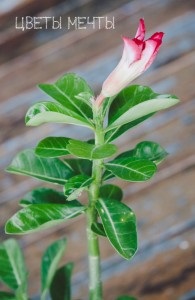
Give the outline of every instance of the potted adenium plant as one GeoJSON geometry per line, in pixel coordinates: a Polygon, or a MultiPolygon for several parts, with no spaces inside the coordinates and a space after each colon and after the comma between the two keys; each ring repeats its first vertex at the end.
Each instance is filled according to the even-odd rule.
{"type": "MultiPolygon", "coordinates": [[[[62,186],[61,192],[48,188],[41,188],[31,191],[20,200],[21,209],[6,222],[5,229],[7,234],[27,234],[54,226],[82,214],[86,219],[89,266],[89,300],[103,300],[100,262],[99,237],[104,236],[124,259],[130,260],[136,252],[137,247],[136,217],[132,209],[122,202],[123,194],[121,188],[107,181],[116,177],[131,182],[143,182],[150,179],[157,171],[158,164],[162,162],[167,155],[166,151],[154,141],[143,141],[123,153],[119,153],[114,140],[130,129],[151,117],[157,112],[170,107],[178,103],[178,97],[171,95],[160,95],[147,86],[128,85],[136,78],[149,68],[156,56],[162,42],[163,32],[155,32],[149,39],[145,40],[145,22],[141,18],[135,38],[123,37],[124,49],[120,62],[104,82],[101,91],[97,97],[87,83],[74,73],[65,74],[53,84],[39,84],[40,89],[53,98],[53,102],[47,101],[34,104],[27,112],[25,120],[27,126],[35,126],[52,122],[69,124],[88,127],[93,134],[93,139],[89,141],[83,141],[69,137],[47,137],[40,141],[34,149],[28,149],[18,153],[6,170],[10,172],[30,176],[62,186]],[[88,199],[88,204],[78,200],[84,190],[88,199]]],[[[66,248],[66,239],[62,238],[51,245],[44,254],[41,265],[41,300],[50,298],[54,300],[71,300],[70,280],[73,266],[71,262],[58,270],[58,263],[66,248]]],[[[11,293],[1,292],[1,299],[13,299],[24,300],[29,299],[27,291],[27,274],[21,252],[16,241],[11,238],[0,245],[0,279],[12,289],[11,293]]],[[[118,300],[135,299],[130,296],[118,296],[118,300]]]]}

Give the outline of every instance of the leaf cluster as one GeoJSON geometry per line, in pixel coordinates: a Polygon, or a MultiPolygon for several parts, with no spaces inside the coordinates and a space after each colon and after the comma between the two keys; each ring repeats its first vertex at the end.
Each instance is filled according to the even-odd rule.
{"type": "Polygon", "coordinates": [[[93,131],[95,135],[101,131],[104,141],[100,144],[93,140],[89,141],[76,140],[69,137],[47,137],[40,141],[35,149],[28,149],[21,152],[15,157],[6,170],[10,172],[30,176],[45,181],[63,186],[63,192],[45,188],[37,189],[30,192],[21,199],[20,204],[24,207],[7,221],[5,228],[7,233],[16,234],[22,234],[36,231],[56,225],[86,212],[88,207],[77,200],[83,191],[89,192],[91,186],[95,180],[93,172],[93,162],[97,161],[101,164],[102,172],[102,185],[99,190],[98,200],[95,205],[96,213],[100,221],[93,222],[91,228],[94,232],[107,238],[119,254],[128,260],[135,254],[137,247],[136,220],[134,212],[128,206],[122,202],[122,190],[117,186],[103,182],[115,177],[132,182],[142,182],[150,179],[157,172],[157,166],[167,155],[166,151],[157,143],[150,141],[141,142],[131,149],[119,154],[116,146],[112,142],[122,134],[150,117],[158,111],[169,107],[177,103],[178,99],[171,95],[160,95],[152,91],[149,87],[136,85],[125,88],[115,97],[105,99],[102,107],[97,108],[94,102],[94,93],[84,80],[75,74],[71,73],[63,76],[53,84],[39,84],[40,88],[54,100],[52,101],[43,101],[32,106],[28,111],[25,118],[27,126],[34,126],[51,122],[72,124],[87,127],[93,131]],[[101,121],[103,125],[100,129],[101,121]]]}

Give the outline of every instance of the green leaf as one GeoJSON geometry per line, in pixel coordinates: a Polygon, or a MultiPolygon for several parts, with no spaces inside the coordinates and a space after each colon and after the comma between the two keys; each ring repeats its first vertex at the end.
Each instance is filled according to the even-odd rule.
{"type": "Polygon", "coordinates": [[[121,126],[127,123],[131,122],[149,114],[168,108],[178,103],[180,101],[176,98],[173,98],[172,99],[170,95],[161,95],[162,98],[158,98],[146,101],[135,106],[130,109],[120,117],[115,120],[108,128],[108,130],[109,130],[116,127],[121,126]]]}
{"type": "Polygon", "coordinates": [[[40,141],[36,147],[35,152],[38,156],[45,157],[58,157],[63,156],[69,154],[69,151],[66,149],[67,145],[68,144],[70,139],[69,138],[61,137],[48,137],[40,141]]]}
{"type": "Polygon", "coordinates": [[[41,299],[45,299],[46,296],[49,290],[51,283],[53,279],[58,266],[59,262],[63,255],[65,251],[67,242],[65,238],[60,240],[59,240],[50,245],[46,250],[42,258],[41,267],[41,290],[42,294],[41,299]]]}
{"type": "Polygon", "coordinates": [[[121,126],[116,127],[112,129],[112,128],[107,130],[107,132],[105,134],[105,142],[110,142],[114,140],[123,134],[123,133],[132,128],[143,122],[155,114],[153,113],[140,118],[128,123],[121,126]]]}
{"type": "Polygon", "coordinates": [[[109,240],[112,245],[120,255],[126,259],[131,259],[135,253],[137,249],[136,219],[135,215],[131,209],[127,206],[119,201],[103,199],[99,199],[96,204],[97,209],[105,230],[107,236],[109,240]]]}
{"type": "Polygon", "coordinates": [[[9,239],[0,244],[0,280],[4,282],[7,286],[16,291],[19,289],[24,293],[22,294],[26,294],[27,284],[27,273],[25,264],[23,256],[20,248],[17,241],[13,239],[9,239]]]}
{"type": "Polygon", "coordinates": [[[67,196],[67,200],[73,200],[79,196],[81,192],[89,186],[93,180],[94,179],[86,175],[82,174],[72,177],[70,180],[69,179],[65,185],[65,195],[67,196]]]}
{"type": "Polygon", "coordinates": [[[106,235],[104,228],[102,224],[97,222],[93,222],[95,223],[92,223],[91,228],[91,230],[97,234],[105,237],[106,235]]]}
{"type": "Polygon", "coordinates": [[[117,149],[117,147],[113,144],[106,144],[99,146],[93,145],[86,142],[74,140],[70,140],[68,145],[67,148],[70,153],[76,156],[81,158],[92,159],[101,159],[109,157],[116,153],[117,149]]]}
{"type": "Polygon", "coordinates": [[[16,298],[14,294],[9,293],[1,291],[0,292],[0,299],[3,300],[16,300],[16,298]]]}
{"type": "Polygon", "coordinates": [[[121,188],[115,185],[109,184],[107,184],[100,187],[100,198],[109,199],[120,201],[121,201],[123,196],[123,192],[122,192],[121,188]]]}
{"type": "MultiPolygon", "coordinates": [[[[161,95],[157,93],[154,92],[150,87],[138,85],[134,85],[127,87],[120,92],[115,98],[111,105],[109,113],[109,119],[108,121],[109,125],[115,123],[115,121],[119,119],[120,118],[134,107],[134,108],[140,104],[144,104],[143,108],[144,107],[150,105],[150,100],[156,100],[157,102],[163,99],[163,101],[168,104],[163,104],[166,106],[170,104],[170,106],[174,105],[175,104],[179,101],[177,97],[173,95],[161,95]]],[[[146,115],[143,110],[143,112],[140,112],[140,116],[139,117],[146,115]]],[[[155,110],[150,111],[151,109],[151,108],[146,110],[150,110],[146,114],[153,113],[154,111],[155,110]]],[[[133,115],[133,120],[137,119],[137,114],[135,118],[133,115]]],[[[165,108],[164,105],[162,109],[165,108]]],[[[137,112],[137,109],[134,111],[137,112]]],[[[142,107],[141,105],[140,108],[142,107]]]]}
{"type": "Polygon", "coordinates": [[[36,126],[40,125],[44,123],[64,123],[76,125],[85,126],[90,128],[94,128],[93,127],[91,120],[90,122],[85,119],[79,115],[78,116],[75,112],[65,108],[61,105],[56,103],[48,102],[40,102],[35,104],[28,110],[26,115],[25,120],[27,126],[36,126]]]}
{"type": "Polygon", "coordinates": [[[123,295],[124,296],[120,296],[115,300],[136,300],[136,298],[135,297],[123,295]]]}
{"type": "Polygon", "coordinates": [[[6,233],[11,234],[25,234],[31,232],[40,231],[40,230],[49,228],[62,223],[71,218],[73,218],[85,211],[85,207],[81,205],[78,201],[74,201],[64,204],[35,204],[29,205],[18,212],[7,221],[5,228],[6,233]]]}
{"type": "Polygon", "coordinates": [[[118,158],[122,158],[137,157],[138,158],[150,160],[156,164],[158,164],[164,160],[164,159],[168,154],[160,145],[154,142],[150,141],[144,141],[137,144],[135,148],[122,153],[118,156],[117,155],[117,160],[118,158]]]}
{"type": "Polygon", "coordinates": [[[160,145],[154,142],[150,141],[143,141],[136,145],[135,149],[134,150],[134,156],[140,158],[147,159],[152,161],[156,164],[159,164],[168,154],[160,145]]]}
{"type": "Polygon", "coordinates": [[[63,161],[65,165],[69,167],[75,175],[86,174],[84,175],[92,176],[92,161],[85,159],[64,159],[63,161]]]}
{"type": "Polygon", "coordinates": [[[176,104],[179,100],[173,95],[161,95],[154,92],[149,87],[145,86],[134,85],[126,88],[121,91],[115,98],[112,103],[109,111],[108,122],[108,126],[106,130],[105,142],[109,142],[113,140],[122,134],[129,129],[137,125],[154,114],[156,112],[162,109],[164,109],[176,104]]]}
{"type": "MultiPolygon", "coordinates": [[[[83,92],[79,93],[79,94],[75,96],[75,98],[80,100],[80,103],[81,101],[83,102],[90,107],[90,115],[91,119],[92,117],[91,111],[94,98],[94,94],[87,92],[83,92]]],[[[81,103],[79,104],[81,105],[81,103]]]]}
{"type": "Polygon", "coordinates": [[[123,158],[125,158],[136,157],[135,153],[135,149],[131,149],[131,150],[126,151],[120,154],[116,157],[116,159],[123,158]]]}
{"type": "Polygon", "coordinates": [[[50,287],[50,292],[52,300],[71,300],[71,279],[73,267],[73,263],[69,262],[71,263],[69,263],[57,270],[54,277],[50,287]]]}
{"type": "Polygon", "coordinates": [[[131,158],[122,158],[116,159],[105,164],[106,169],[111,172],[116,176],[122,179],[129,181],[136,182],[140,182],[145,181],[151,178],[155,173],[157,169],[155,164],[151,161],[133,157],[129,157],[131,158]]]}
{"type": "Polygon", "coordinates": [[[66,199],[63,193],[49,188],[37,188],[27,193],[20,201],[20,205],[25,206],[32,204],[42,204],[49,203],[60,204],[64,204],[66,203],[66,199]]]}
{"type": "Polygon", "coordinates": [[[77,74],[71,73],[64,75],[60,78],[53,84],[40,84],[39,87],[46,93],[57,101],[64,107],[73,111],[87,120],[92,119],[93,117],[92,109],[89,104],[90,104],[90,99],[94,97],[94,95],[91,89],[88,85],[85,80],[80,77],[77,74]]]}
{"type": "Polygon", "coordinates": [[[34,150],[30,149],[28,149],[23,151],[16,155],[16,156],[6,170],[12,173],[21,174],[37,178],[42,180],[60,184],[64,185],[64,184],[67,180],[68,179],[74,175],[72,169],[57,158],[45,158],[39,157],[35,155],[34,150]]]}

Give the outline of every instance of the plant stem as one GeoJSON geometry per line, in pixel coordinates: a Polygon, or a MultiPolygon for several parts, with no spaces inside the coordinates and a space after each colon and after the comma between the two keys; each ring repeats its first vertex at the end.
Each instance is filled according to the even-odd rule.
{"type": "MultiPolygon", "coordinates": [[[[102,166],[103,160],[93,160],[92,176],[94,179],[90,187],[89,194],[89,204],[87,212],[87,231],[88,247],[89,269],[89,300],[102,300],[103,298],[102,286],[101,277],[100,254],[99,247],[98,235],[91,230],[91,225],[97,221],[97,213],[95,207],[96,202],[99,196],[99,190],[101,185],[102,179],[102,166]]],[[[99,118],[95,116],[96,129],[95,136],[95,145],[103,145],[104,143],[103,121],[99,118]]]]}

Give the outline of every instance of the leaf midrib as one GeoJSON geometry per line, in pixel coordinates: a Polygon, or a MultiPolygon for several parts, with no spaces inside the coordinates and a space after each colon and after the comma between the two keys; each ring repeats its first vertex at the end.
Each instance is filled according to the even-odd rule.
{"type": "Polygon", "coordinates": [[[32,176],[33,177],[39,178],[41,179],[46,178],[54,180],[58,180],[59,183],[59,181],[63,183],[67,181],[65,179],[61,179],[57,177],[54,177],[39,175],[40,174],[36,175],[37,173],[22,171],[21,172],[17,171],[18,170],[13,168],[9,167],[11,168],[7,168],[8,171],[14,173],[20,174],[20,173],[32,176]]]}
{"type": "MultiPolygon", "coordinates": [[[[117,235],[117,233],[114,226],[113,227],[114,221],[113,223],[111,216],[110,218],[110,213],[106,206],[107,205],[104,205],[103,201],[99,200],[102,206],[107,213],[107,216],[113,229],[113,231],[115,234],[116,239],[125,256],[126,258],[126,254],[127,254],[124,250],[121,244],[120,240],[117,235]]],[[[118,252],[119,252],[114,245],[113,245],[114,247],[117,251],[118,252]]],[[[106,229],[104,225],[104,229],[106,232],[106,229]]],[[[108,237],[110,236],[108,235],[107,235],[108,237]]]]}
{"type": "Polygon", "coordinates": [[[65,93],[55,84],[54,85],[59,93],[61,94],[68,99],[71,104],[82,114],[85,119],[87,119],[90,124],[91,124],[91,122],[86,114],[81,110],[79,106],[76,105],[74,101],[73,102],[70,96],[69,98],[69,95],[65,93]]]}
{"type": "Polygon", "coordinates": [[[126,169],[139,174],[142,175],[146,175],[146,173],[138,172],[140,171],[131,168],[127,166],[118,164],[119,165],[111,163],[107,163],[106,165],[116,166],[117,168],[121,168],[126,169]]]}

